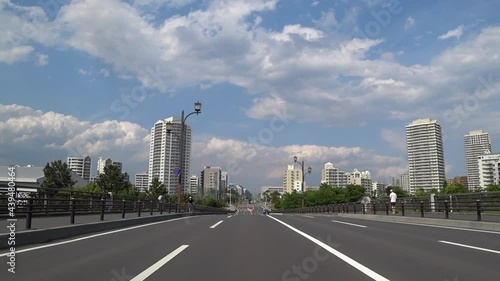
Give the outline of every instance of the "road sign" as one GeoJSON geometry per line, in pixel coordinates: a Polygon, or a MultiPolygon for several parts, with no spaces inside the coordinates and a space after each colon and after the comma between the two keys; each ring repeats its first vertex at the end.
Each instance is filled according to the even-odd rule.
{"type": "Polygon", "coordinates": [[[179,175],[181,171],[181,169],[177,167],[176,168],[175,167],[173,171],[175,175],[179,175]]]}

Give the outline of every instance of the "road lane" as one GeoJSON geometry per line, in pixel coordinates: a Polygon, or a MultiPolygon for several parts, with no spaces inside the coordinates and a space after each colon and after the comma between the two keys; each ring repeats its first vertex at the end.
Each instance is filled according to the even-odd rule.
{"type": "Polygon", "coordinates": [[[377,221],[361,219],[330,216],[323,217],[316,217],[321,221],[331,221],[332,218],[338,221],[342,221],[348,223],[352,223],[364,225],[370,228],[382,229],[386,229],[403,236],[411,236],[418,232],[420,236],[423,232],[427,236],[432,237],[436,240],[441,240],[452,241],[460,243],[476,245],[480,247],[491,248],[500,250],[500,232],[469,229],[453,227],[415,224],[411,223],[405,223],[382,221],[377,221]]]}
{"type": "Polygon", "coordinates": [[[17,274],[8,274],[6,264],[2,262],[3,267],[0,273],[0,280],[25,281],[65,281],[69,280],[80,281],[101,281],[105,280],[126,281],[139,274],[158,261],[182,245],[189,245],[188,241],[195,239],[202,233],[208,231],[210,226],[225,216],[207,215],[168,222],[97,237],[52,247],[21,253],[17,257],[17,274]]]}
{"type": "Polygon", "coordinates": [[[289,281],[316,280],[396,280],[494,280],[498,280],[497,268],[500,261],[498,234],[454,230],[335,217],[336,222],[330,217],[317,216],[313,219],[307,217],[285,215],[272,217],[255,214],[237,215],[228,219],[226,215],[201,216],[131,229],[58,245],[20,253],[17,257],[17,271],[15,275],[8,273],[6,262],[0,274],[0,280],[39,281],[79,280],[86,281],[131,281],[173,280],[234,281],[274,280],[289,281]],[[383,277],[378,279],[361,272],[363,266],[383,277]],[[326,244],[333,249],[329,252],[314,239],[326,244]],[[276,219],[290,225],[294,230],[280,223],[276,219]],[[351,224],[363,225],[368,227],[356,227],[351,224]]]}
{"type": "MultiPolygon", "coordinates": [[[[458,236],[469,241],[476,241],[478,233],[454,230],[430,228],[418,226],[410,226],[398,224],[391,224],[379,222],[362,220],[362,224],[367,224],[368,228],[356,228],[348,225],[332,223],[330,217],[312,220],[298,216],[279,216],[280,219],[299,229],[306,229],[310,235],[323,235],[328,232],[340,245],[341,251],[363,264],[391,280],[434,280],[438,281],[459,279],[460,280],[498,280],[497,266],[500,261],[498,255],[457,247],[452,247],[439,242],[440,237],[447,237],[458,236]]],[[[498,235],[494,234],[481,233],[484,242],[495,246],[498,242],[498,235]]],[[[361,223],[361,220],[347,220],[341,217],[341,221],[361,223]]]]}
{"type": "MultiPolygon", "coordinates": [[[[274,280],[288,281],[311,280],[351,280],[362,281],[371,279],[346,263],[330,254],[307,239],[263,215],[235,216],[212,230],[200,234],[200,239],[190,242],[190,247],[180,255],[153,274],[150,280],[159,280],[180,281],[190,280],[211,281],[237,281],[274,280]]],[[[329,242],[325,237],[321,237],[325,242],[329,242]]],[[[337,246],[332,243],[332,248],[337,246]]]]}

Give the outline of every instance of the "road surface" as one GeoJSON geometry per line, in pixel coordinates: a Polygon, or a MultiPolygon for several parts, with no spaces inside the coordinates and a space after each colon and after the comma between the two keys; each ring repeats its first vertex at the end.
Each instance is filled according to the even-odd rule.
{"type": "Polygon", "coordinates": [[[195,281],[246,281],[352,280],[463,281],[470,280],[499,281],[498,266],[500,262],[500,233],[425,226],[407,224],[310,215],[262,215],[257,212],[240,212],[236,215],[211,215],[183,218],[90,235],[41,245],[35,245],[17,249],[15,274],[8,272],[7,251],[0,254],[1,263],[0,280],[39,281],[140,281],[144,280],[195,281]]]}

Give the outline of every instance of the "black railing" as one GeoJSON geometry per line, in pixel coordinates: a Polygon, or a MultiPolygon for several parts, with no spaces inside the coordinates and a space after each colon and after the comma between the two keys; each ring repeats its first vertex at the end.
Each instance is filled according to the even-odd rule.
{"type": "Polygon", "coordinates": [[[422,200],[401,200],[396,203],[393,210],[391,203],[387,201],[381,201],[369,203],[346,203],[309,207],[289,209],[280,209],[279,212],[294,214],[318,214],[343,213],[385,215],[411,216],[435,218],[475,220],[481,222],[486,215],[493,221],[500,221],[500,198],[491,198],[485,197],[481,199],[453,201],[445,200],[426,201],[422,200]]]}
{"type": "MultiPolygon", "coordinates": [[[[110,214],[120,214],[123,220],[127,214],[136,213],[137,217],[141,217],[144,213],[150,215],[176,212],[183,213],[201,214],[205,213],[220,214],[233,213],[226,209],[186,203],[180,205],[156,200],[149,200],[139,199],[136,197],[119,195],[111,196],[107,194],[76,191],[59,190],[55,191],[44,188],[43,192],[24,194],[22,196],[18,193],[15,198],[16,205],[14,212],[16,218],[26,218],[26,229],[31,229],[34,218],[52,216],[68,216],[68,224],[75,224],[75,218],[80,215],[100,215],[100,221],[105,220],[106,216],[110,214]]],[[[0,194],[0,216],[8,217],[10,212],[8,203],[10,199],[4,194],[0,194]]]]}

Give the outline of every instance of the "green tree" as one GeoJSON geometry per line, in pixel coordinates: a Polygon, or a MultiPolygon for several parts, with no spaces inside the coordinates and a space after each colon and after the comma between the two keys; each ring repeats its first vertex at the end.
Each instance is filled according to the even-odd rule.
{"type": "Polygon", "coordinates": [[[421,196],[425,196],[427,195],[426,191],[422,188],[420,188],[416,190],[415,195],[420,197],[421,196]]]}
{"type": "Polygon", "coordinates": [[[428,190],[426,194],[428,195],[433,194],[437,194],[441,193],[437,190],[439,189],[433,188],[429,190],[429,192],[428,190]]]}
{"type": "Polygon", "coordinates": [[[390,193],[391,188],[396,193],[398,198],[408,197],[410,195],[400,187],[398,186],[387,186],[385,190],[385,194],[387,194],[387,197],[390,193]]]}
{"type": "Polygon", "coordinates": [[[157,200],[159,196],[166,196],[167,192],[166,187],[159,179],[155,177],[152,181],[151,185],[149,187],[146,191],[146,198],[150,200],[157,200]]]}
{"type": "MultiPolygon", "coordinates": [[[[54,189],[59,189],[70,188],[74,185],[75,181],[72,180],[71,175],[71,171],[66,163],[59,160],[57,160],[50,163],[47,163],[43,170],[45,179],[42,184],[42,187],[54,189]]],[[[48,190],[44,192],[48,195],[54,195],[58,192],[55,190],[48,190]]]]}
{"type": "Polygon", "coordinates": [[[486,191],[491,192],[500,191],[500,185],[490,185],[485,188],[486,191]]]}
{"type": "Polygon", "coordinates": [[[89,182],[85,187],[81,188],[81,192],[82,191],[97,193],[101,193],[103,192],[99,185],[95,182],[89,182]]]}
{"type": "Polygon", "coordinates": [[[465,193],[469,192],[467,188],[462,185],[462,184],[457,183],[455,184],[449,185],[444,188],[443,193],[448,194],[452,194],[465,193]]]}
{"type": "Polygon", "coordinates": [[[99,176],[97,183],[104,192],[112,192],[115,194],[119,194],[125,191],[128,193],[130,189],[130,185],[125,182],[125,177],[117,166],[113,165],[109,165],[104,167],[104,173],[99,176]]]}
{"type": "Polygon", "coordinates": [[[348,202],[356,202],[363,198],[365,195],[366,190],[364,187],[357,185],[348,185],[346,188],[346,195],[348,202]]]}

